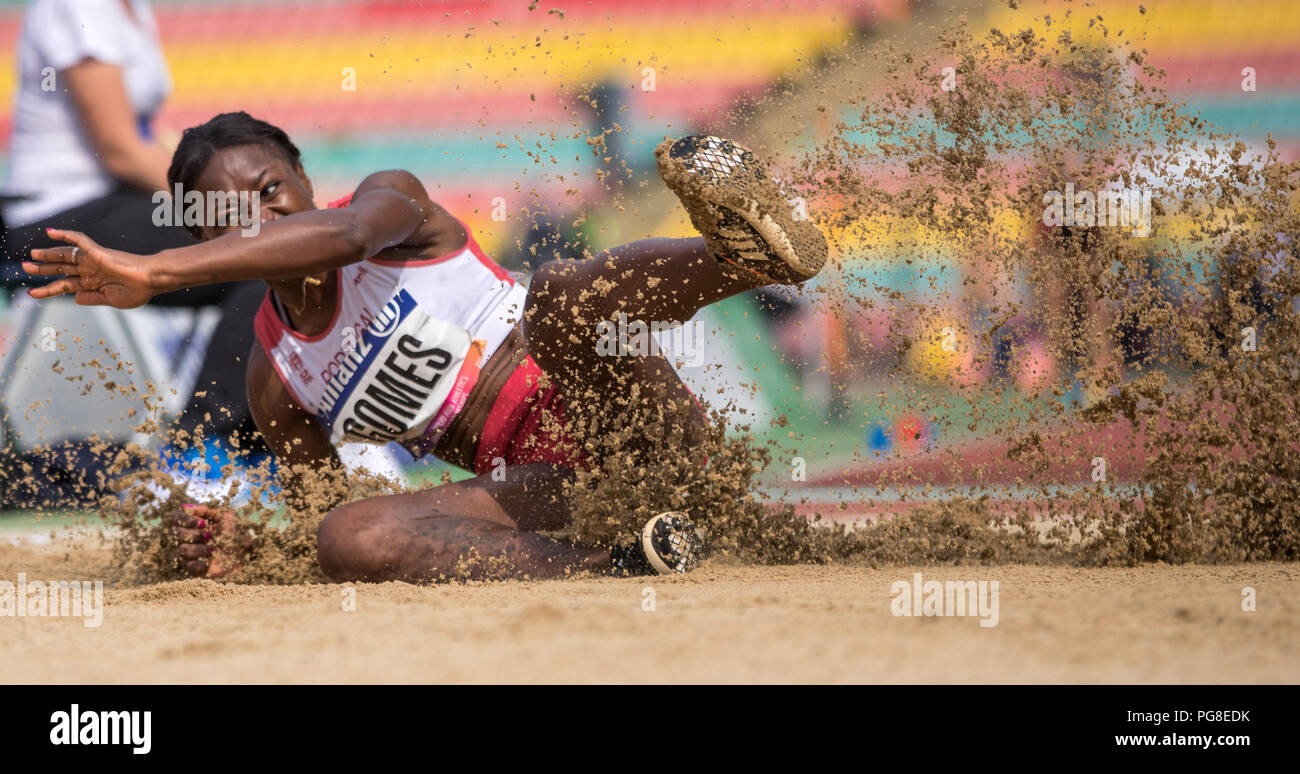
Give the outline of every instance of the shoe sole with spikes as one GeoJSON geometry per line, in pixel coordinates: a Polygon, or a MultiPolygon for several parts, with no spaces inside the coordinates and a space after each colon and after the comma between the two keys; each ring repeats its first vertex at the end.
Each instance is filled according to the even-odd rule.
{"type": "Polygon", "coordinates": [[[677,140],[666,140],[654,151],[660,173],[668,186],[682,200],[696,228],[703,234],[710,253],[720,260],[742,268],[773,284],[798,284],[816,275],[826,263],[828,249],[825,236],[811,221],[795,219],[795,209],[752,152],[727,139],[694,134],[677,140]]]}

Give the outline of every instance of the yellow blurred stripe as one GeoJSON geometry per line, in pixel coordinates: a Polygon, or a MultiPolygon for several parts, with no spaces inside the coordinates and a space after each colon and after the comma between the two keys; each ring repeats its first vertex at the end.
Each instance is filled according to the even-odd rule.
{"type": "Polygon", "coordinates": [[[803,51],[836,39],[840,27],[807,28],[793,37],[786,26],[771,25],[766,29],[750,28],[743,37],[723,35],[720,41],[695,34],[668,38],[649,29],[636,34],[590,34],[579,40],[542,40],[542,46],[522,45],[517,36],[448,39],[422,35],[394,35],[379,46],[343,37],[309,40],[280,56],[268,56],[263,46],[226,44],[214,50],[168,52],[178,99],[207,100],[215,88],[224,98],[255,97],[281,91],[303,96],[326,96],[339,93],[343,67],[356,70],[358,88],[373,94],[398,94],[415,89],[494,88],[516,92],[620,75],[628,84],[640,84],[643,66],[655,67],[657,83],[667,87],[675,80],[705,81],[721,74],[761,77],[783,70],[803,51]],[[310,56],[298,56],[297,51],[311,51],[310,56]]]}
{"type": "MultiPolygon", "coordinates": [[[[307,98],[340,94],[343,67],[355,69],[358,89],[379,96],[432,89],[449,92],[457,88],[494,88],[515,93],[612,77],[639,86],[643,67],[655,67],[657,86],[668,89],[674,84],[770,77],[816,55],[822,47],[842,44],[848,31],[844,21],[814,19],[764,19],[730,23],[713,30],[705,26],[648,25],[629,31],[592,30],[579,34],[556,31],[540,35],[502,30],[465,37],[428,30],[396,31],[377,41],[372,36],[287,37],[268,42],[223,41],[201,47],[167,46],[167,54],[175,85],[175,105],[241,101],[287,94],[307,98]]],[[[9,98],[14,80],[13,58],[0,51],[0,98],[9,98]]]]}
{"type": "Polygon", "coordinates": [[[1186,55],[1208,56],[1219,53],[1240,52],[1244,57],[1274,51],[1293,51],[1300,33],[1300,9],[1294,0],[1244,0],[1228,3],[1217,0],[1196,0],[1185,2],[1150,0],[1143,2],[1101,0],[1086,7],[1065,3],[1024,4],[1016,11],[1000,5],[987,17],[986,23],[1008,34],[1029,26],[1041,33],[1047,30],[1053,39],[1062,31],[1069,30],[1076,42],[1138,41],[1155,56],[1186,55]],[[1100,26],[1089,27],[1089,21],[1099,15],[1109,35],[1103,38],[1100,26]],[[1053,20],[1050,28],[1044,26],[1041,17],[1045,11],[1053,20]],[[1139,5],[1146,5],[1146,14],[1139,12],[1139,5]],[[1068,20],[1064,12],[1072,9],[1068,20]]]}

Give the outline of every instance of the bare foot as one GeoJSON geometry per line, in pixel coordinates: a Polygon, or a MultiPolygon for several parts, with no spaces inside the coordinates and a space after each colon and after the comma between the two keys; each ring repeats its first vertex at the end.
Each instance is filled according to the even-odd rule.
{"type": "Polygon", "coordinates": [[[178,542],[185,570],[190,576],[215,579],[224,577],[244,567],[252,553],[253,539],[239,529],[239,520],[232,511],[215,509],[205,505],[183,505],[183,512],[167,522],[178,542]]]}

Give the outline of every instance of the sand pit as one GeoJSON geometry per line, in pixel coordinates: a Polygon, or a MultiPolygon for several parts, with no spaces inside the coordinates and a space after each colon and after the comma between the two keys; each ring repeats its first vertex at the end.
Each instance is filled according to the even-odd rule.
{"type": "MultiPolygon", "coordinates": [[[[1293,683],[1300,680],[1300,567],[1279,563],[1221,566],[1146,566],[1133,569],[1084,569],[1030,566],[944,567],[741,567],[713,563],[687,576],[456,585],[355,584],[355,612],[342,611],[347,585],[245,586],[198,580],[133,587],[108,587],[102,625],[95,629],[61,618],[0,618],[0,683],[245,683],[620,682],[1293,683]],[[890,584],[920,571],[926,579],[999,581],[998,625],[982,628],[977,617],[894,617],[890,584]],[[1258,610],[1242,611],[1242,588],[1256,589],[1258,610]],[[654,611],[643,610],[645,588],[654,589],[654,611]]],[[[0,546],[0,579],[67,580],[101,577],[109,554],[85,538],[0,546]]]]}

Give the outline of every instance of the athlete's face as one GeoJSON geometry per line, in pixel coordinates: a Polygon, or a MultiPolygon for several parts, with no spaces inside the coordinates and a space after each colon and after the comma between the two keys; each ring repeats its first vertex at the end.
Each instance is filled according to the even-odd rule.
{"type": "Polygon", "coordinates": [[[240,217],[244,217],[244,228],[249,224],[248,209],[254,200],[251,195],[256,192],[259,221],[264,224],[285,216],[315,208],[311,183],[300,166],[291,163],[275,149],[262,143],[225,148],[216,152],[196,181],[198,189],[206,195],[210,192],[236,192],[248,203],[229,201],[224,226],[206,222],[199,228],[200,238],[206,241],[241,228],[240,217]],[[244,214],[237,210],[244,207],[244,214]]]}

